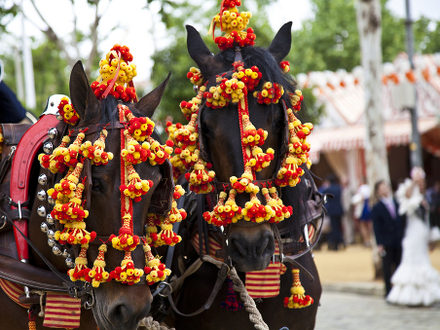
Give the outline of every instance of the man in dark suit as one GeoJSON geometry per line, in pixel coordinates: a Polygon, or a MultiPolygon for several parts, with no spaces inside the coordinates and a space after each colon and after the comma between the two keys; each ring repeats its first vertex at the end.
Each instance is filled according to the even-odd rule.
{"type": "Polygon", "coordinates": [[[328,238],[328,246],[329,250],[338,250],[339,244],[343,247],[345,246],[343,238],[342,229],[342,222],[341,220],[344,212],[341,199],[342,193],[342,189],[339,183],[337,178],[333,175],[329,175],[319,190],[321,193],[330,195],[325,205],[328,215],[330,219],[330,232],[328,238]]]}
{"type": "Polygon", "coordinates": [[[379,254],[382,258],[383,272],[385,284],[386,296],[391,291],[391,278],[395,270],[401,261],[402,249],[402,241],[404,233],[405,223],[404,218],[398,214],[398,205],[392,196],[389,184],[382,180],[375,183],[374,192],[376,202],[372,209],[371,215],[373,222],[373,226],[379,254]]]}

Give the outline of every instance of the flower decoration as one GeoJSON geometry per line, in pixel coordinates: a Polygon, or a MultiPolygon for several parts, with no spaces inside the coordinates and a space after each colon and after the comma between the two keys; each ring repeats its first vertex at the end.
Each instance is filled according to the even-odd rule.
{"type": "Polygon", "coordinates": [[[78,122],[80,118],[78,114],[75,110],[73,106],[69,101],[68,97],[63,97],[60,102],[58,106],[58,112],[64,122],[70,125],[75,126],[78,122]]]}

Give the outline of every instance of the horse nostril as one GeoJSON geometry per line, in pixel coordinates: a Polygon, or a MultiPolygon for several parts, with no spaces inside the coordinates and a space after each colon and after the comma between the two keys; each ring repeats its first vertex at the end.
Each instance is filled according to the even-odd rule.
{"type": "Polygon", "coordinates": [[[119,304],[114,307],[114,308],[110,310],[109,317],[110,320],[115,323],[122,324],[123,324],[129,321],[132,316],[131,310],[130,310],[129,306],[128,306],[124,304],[119,304]]]}
{"type": "Polygon", "coordinates": [[[245,248],[241,243],[239,239],[231,239],[231,243],[233,248],[237,250],[239,253],[240,254],[245,257],[247,254],[247,252],[245,248]]]}
{"type": "Polygon", "coordinates": [[[265,236],[262,240],[260,245],[258,245],[257,250],[257,255],[262,255],[264,252],[268,247],[270,238],[267,236],[265,236]]]}

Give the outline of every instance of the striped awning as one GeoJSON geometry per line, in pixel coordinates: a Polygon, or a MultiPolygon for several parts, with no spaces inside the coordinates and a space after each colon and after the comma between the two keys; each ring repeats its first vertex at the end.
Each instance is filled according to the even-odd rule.
{"type": "MultiPolygon", "coordinates": [[[[366,130],[364,125],[360,124],[334,128],[317,128],[313,130],[308,139],[311,145],[311,154],[312,159],[319,159],[318,153],[322,152],[357,149],[361,149],[365,147],[366,130]]],[[[406,145],[410,142],[411,136],[411,124],[410,120],[398,120],[394,121],[386,122],[384,127],[385,143],[387,147],[392,146],[406,145]]],[[[421,118],[417,121],[420,134],[427,132],[439,124],[438,118],[434,117],[428,118],[421,118]]]]}

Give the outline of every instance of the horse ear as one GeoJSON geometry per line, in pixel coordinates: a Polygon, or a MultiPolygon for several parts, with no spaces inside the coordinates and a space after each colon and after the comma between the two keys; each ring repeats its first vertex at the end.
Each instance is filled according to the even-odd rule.
{"type": "Polygon", "coordinates": [[[283,25],[279,30],[275,36],[271,44],[268,49],[278,63],[282,61],[286,57],[290,51],[291,47],[291,32],[292,22],[288,22],[283,25]]]}
{"type": "Polygon", "coordinates": [[[91,118],[97,117],[95,112],[99,111],[98,101],[93,91],[89,85],[88,80],[81,61],[78,61],[74,66],[71,73],[69,86],[70,88],[70,96],[73,106],[83,121],[86,117],[91,118]],[[87,108],[87,114],[85,113],[87,108]]]}
{"type": "Polygon", "coordinates": [[[169,73],[163,82],[157,87],[149,93],[140,99],[135,105],[135,109],[141,113],[151,118],[160,102],[165,89],[169,80],[171,73],[169,73]]]}
{"type": "Polygon", "coordinates": [[[202,72],[209,72],[209,67],[213,64],[214,60],[214,56],[208,48],[202,39],[198,31],[194,27],[190,25],[186,25],[187,35],[187,48],[190,56],[196,63],[202,72]]]}

